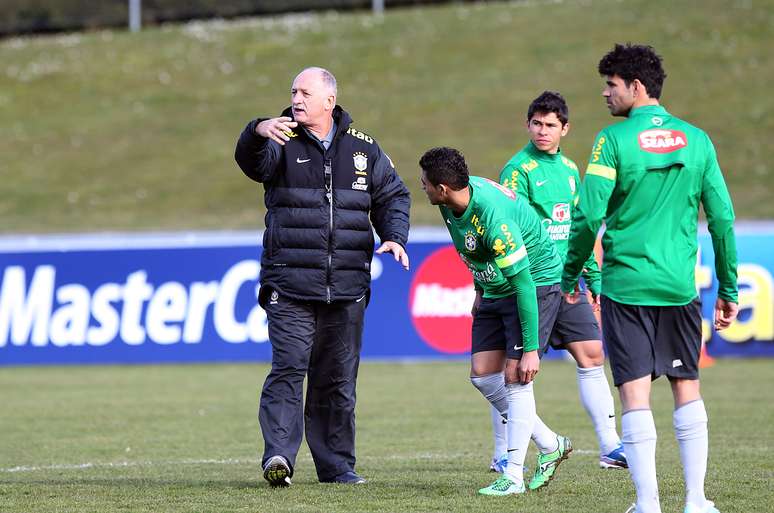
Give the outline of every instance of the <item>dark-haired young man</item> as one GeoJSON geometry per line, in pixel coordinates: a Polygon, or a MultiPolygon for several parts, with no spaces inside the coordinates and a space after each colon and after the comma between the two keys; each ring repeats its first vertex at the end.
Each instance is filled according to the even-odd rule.
{"type": "Polygon", "coordinates": [[[596,138],[581,191],[577,214],[573,218],[562,287],[569,302],[577,298],[577,279],[589,255],[602,222],[607,223],[603,239],[604,259],[602,269],[602,319],[613,376],[623,404],[622,429],[624,445],[638,500],[628,511],[639,513],[660,513],[655,461],[656,431],[650,405],[651,380],[665,374],[671,383],[675,406],[673,421],[686,483],[686,513],[719,513],[712,502],[705,499],[704,488],[708,450],[707,415],[699,390],[698,360],[701,341],[701,313],[695,285],[694,269],[697,255],[697,229],[699,205],[703,204],[714,248],[716,272],[719,284],[714,326],[718,330],[728,327],[737,315],[737,281],[733,207],[711,141],[705,132],[669,114],[658,102],[665,76],[661,59],[650,46],[617,44],[600,62],[597,70],[607,81],[603,93],[612,115],[628,118],[622,122],[603,129],[596,138]]]}
{"type": "MultiPolygon", "coordinates": [[[[528,106],[526,126],[530,141],[506,163],[500,174],[499,182],[524,198],[537,212],[562,258],[566,255],[572,215],[578,200],[580,178],[576,164],[561,153],[560,142],[570,129],[569,110],[565,100],[558,92],[545,91],[528,106]]],[[[627,468],[626,458],[616,430],[614,402],[604,370],[605,359],[599,326],[585,294],[573,305],[563,299],[549,342],[554,349],[567,349],[577,363],[577,379],[581,401],[594,426],[600,449],[599,465],[604,468],[627,468]]],[[[593,253],[584,265],[583,276],[597,308],[600,289],[599,269],[593,253]]],[[[541,481],[541,460],[557,448],[540,448],[534,482],[537,486],[541,481]]],[[[493,415],[493,426],[496,442],[503,439],[504,424],[493,415]]],[[[500,446],[496,450],[495,457],[503,452],[500,446]]],[[[492,465],[498,465],[495,458],[492,465]]]]}
{"type": "Polygon", "coordinates": [[[508,422],[508,462],[503,474],[490,486],[478,491],[485,495],[506,495],[524,493],[523,464],[530,437],[540,446],[555,445],[554,457],[543,462],[545,483],[552,478],[559,464],[572,450],[570,441],[547,428],[537,416],[532,382],[539,369],[539,362],[561,302],[559,287],[562,261],[536,213],[526,202],[518,201],[515,193],[493,181],[470,175],[463,156],[454,148],[429,149],[420,160],[422,187],[431,203],[438,206],[460,257],[472,272],[476,289],[476,298],[473,308],[471,382],[508,422]]]}

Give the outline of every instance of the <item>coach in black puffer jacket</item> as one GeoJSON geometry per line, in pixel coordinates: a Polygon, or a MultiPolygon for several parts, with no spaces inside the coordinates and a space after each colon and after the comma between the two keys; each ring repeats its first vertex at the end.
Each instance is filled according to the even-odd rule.
{"type": "MultiPolygon", "coordinates": [[[[389,159],[371,137],[350,127],[351,119],[348,113],[336,105],[332,116],[337,127],[330,148],[325,152],[321,143],[300,126],[293,129],[288,142],[283,147],[255,134],[255,127],[262,119],[250,121],[237,143],[236,160],[246,175],[265,186],[266,217],[261,264],[261,285],[293,299],[321,301],[353,300],[365,294],[370,284],[370,265],[374,248],[372,225],[382,241],[393,241],[405,247],[409,225],[409,194],[389,159]]],[[[293,112],[289,107],[281,115],[291,117],[293,112]]]]}
{"type": "Polygon", "coordinates": [[[307,68],[295,78],[291,91],[292,106],[279,117],[251,121],[239,138],[234,156],[246,176],[264,184],[266,212],[261,272],[260,302],[267,314],[269,337],[272,347],[272,367],[262,390],[259,417],[265,444],[263,458],[264,478],[273,486],[288,486],[294,471],[296,457],[304,431],[320,481],[357,484],[365,481],[355,471],[355,389],[365,311],[370,284],[370,266],[374,251],[373,227],[382,242],[376,253],[390,252],[408,270],[409,262],[405,249],[409,226],[409,194],[389,158],[371,137],[351,127],[351,117],[337,105],[335,77],[322,68],[307,68]],[[303,379],[309,374],[305,409],[302,402],[303,379]]]}

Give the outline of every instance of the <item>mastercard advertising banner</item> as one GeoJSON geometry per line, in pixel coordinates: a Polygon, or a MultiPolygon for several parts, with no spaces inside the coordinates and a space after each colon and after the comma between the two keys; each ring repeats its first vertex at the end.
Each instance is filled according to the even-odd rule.
{"type": "MultiPolygon", "coordinates": [[[[0,365],[249,361],[269,361],[271,357],[266,315],[256,302],[260,264],[259,232],[238,233],[205,233],[23,237],[0,237],[0,365]]],[[[364,359],[416,359],[467,358],[470,348],[472,277],[449,242],[445,229],[413,229],[408,247],[412,270],[406,271],[389,255],[375,257],[372,267],[372,295],[367,312],[363,344],[364,359]]],[[[703,299],[704,335],[709,353],[714,356],[774,356],[774,225],[758,223],[737,227],[739,259],[740,318],[732,327],[718,334],[710,330],[716,285],[710,237],[701,234],[696,273],[697,290],[703,299]]],[[[556,352],[549,352],[548,358],[562,356],[556,352]]]]}

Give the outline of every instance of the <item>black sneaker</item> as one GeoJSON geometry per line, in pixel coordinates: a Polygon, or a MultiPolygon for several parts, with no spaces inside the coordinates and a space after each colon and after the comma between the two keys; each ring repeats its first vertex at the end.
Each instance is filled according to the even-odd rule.
{"type": "Polygon", "coordinates": [[[355,484],[365,484],[366,480],[357,474],[353,471],[348,471],[329,479],[321,480],[321,482],[326,483],[355,484]]]}

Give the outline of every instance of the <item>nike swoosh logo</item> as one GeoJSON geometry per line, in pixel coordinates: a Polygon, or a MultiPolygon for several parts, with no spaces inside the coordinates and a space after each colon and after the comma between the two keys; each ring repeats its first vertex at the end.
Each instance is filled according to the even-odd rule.
{"type": "Polygon", "coordinates": [[[302,159],[298,158],[296,160],[297,163],[305,163],[310,161],[311,160],[310,158],[306,159],[302,159]]]}
{"type": "Polygon", "coordinates": [[[523,346],[514,346],[513,350],[514,349],[515,350],[519,350],[523,349],[523,346]]]}
{"type": "Polygon", "coordinates": [[[538,181],[536,182],[536,186],[539,187],[543,185],[548,182],[548,180],[544,180],[542,181],[538,181]]]}
{"type": "Polygon", "coordinates": [[[446,220],[447,224],[451,225],[451,223],[449,219],[446,220]]]}
{"type": "Polygon", "coordinates": [[[364,295],[355,301],[358,303],[361,302],[365,297],[365,295],[364,295]]]}

